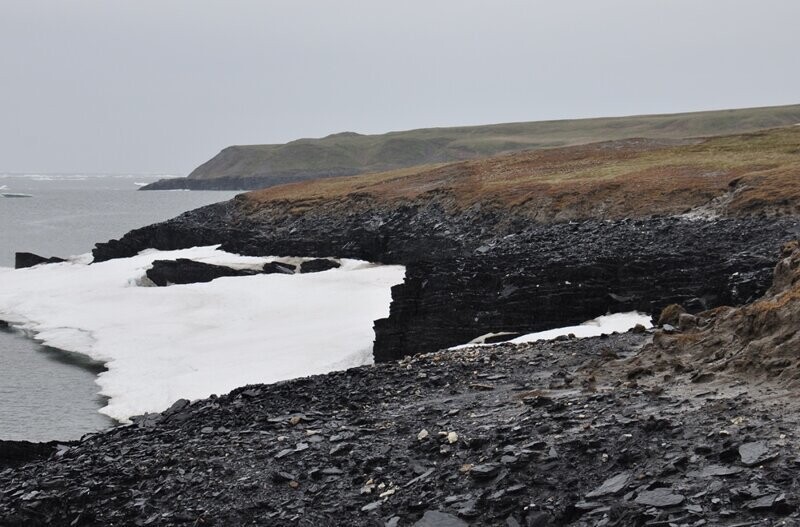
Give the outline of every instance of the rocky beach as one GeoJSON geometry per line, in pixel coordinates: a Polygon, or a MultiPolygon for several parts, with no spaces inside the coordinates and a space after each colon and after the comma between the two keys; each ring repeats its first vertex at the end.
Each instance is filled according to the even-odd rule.
{"type": "MultiPolygon", "coordinates": [[[[503,344],[417,355],[392,362],[275,384],[243,387],[223,396],[191,402],[181,399],[164,413],[141,416],[132,425],[82,439],[79,444],[54,446],[50,459],[0,471],[0,517],[5,525],[380,525],[451,526],[478,525],[797,525],[796,404],[784,377],[770,372],[797,372],[794,358],[774,357],[761,374],[724,367],[702,358],[690,343],[717,341],[716,355],[733,354],[759,340],[778,337],[771,327],[736,337],[728,322],[748,315],[754,306],[692,315],[671,307],[656,331],[634,330],[626,334],[517,345],[503,344]]],[[[761,303],[779,303],[796,318],[800,254],[792,247],[778,266],[774,288],[761,303]]]]}
{"type": "MultiPolygon", "coordinates": [[[[440,526],[487,525],[791,525],[797,523],[795,357],[798,269],[797,163],[800,129],[790,128],[682,143],[632,140],[503,155],[482,160],[274,187],[196,210],[96,246],[95,263],[131,257],[146,249],[172,250],[220,244],[228,252],[250,256],[349,258],[406,266],[404,282],[393,287],[389,316],[375,321],[374,365],[266,385],[252,385],[206,399],[177,401],[166,412],[135,417],[134,423],[63,445],[4,445],[0,475],[0,523],[10,525],[338,525],[440,526]],[[603,314],[633,310],[650,313],[658,327],[593,338],[447,349],[490,333],[507,337],[579,323],[603,314]]],[[[190,282],[207,273],[237,279],[236,273],[185,261],[157,264],[164,283],[190,282]]]]}

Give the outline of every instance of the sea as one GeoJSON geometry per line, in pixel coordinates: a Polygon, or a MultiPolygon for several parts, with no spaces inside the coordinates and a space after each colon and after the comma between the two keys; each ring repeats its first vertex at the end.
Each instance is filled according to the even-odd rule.
{"type": "MultiPolygon", "coordinates": [[[[137,191],[140,187],[165,176],[125,174],[112,175],[60,174],[0,174],[0,194],[21,195],[26,197],[0,197],[0,267],[14,267],[14,252],[24,251],[46,256],[66,257],[90,252],[95,243],[119,237],[132,229],[168,219],[191,209],[232,198],[237,192],[223,191],[137,191]]],[[[114,425],[113,421],[97,412],[104,404],[94,379],[104,366],[83,356],[49,348],[13,328],[0,328],[0,440],[21,440],[36,441],[71,440],[114,425]]]]}

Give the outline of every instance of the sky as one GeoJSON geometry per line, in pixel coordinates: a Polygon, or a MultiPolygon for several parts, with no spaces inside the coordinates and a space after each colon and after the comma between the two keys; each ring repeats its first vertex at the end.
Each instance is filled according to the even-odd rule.
{"type": "Polygon", "coordinates": [[[373,133],[424,127],[687,111],[800,103],[800,69],[798,63],[800,4],[797,0],[490,0],[316,0],[0,0],[0,173],[151,173],[184,175],[229,144],[275,143],[345,131],[373,133]]]}

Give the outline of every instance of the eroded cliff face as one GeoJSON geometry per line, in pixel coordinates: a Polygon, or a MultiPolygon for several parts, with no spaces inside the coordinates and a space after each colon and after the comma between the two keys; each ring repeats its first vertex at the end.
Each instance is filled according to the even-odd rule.
{"type": "Polygon", "coordinates": [[[679,309],[673,309],[673,321],[679,327],[659,331],[651,344],[632,360],[622,363],[630,377],[644,383],[688,379],[698,382],[729,379],[762,382],[770,381],[772,385],[795,390],[800,384],[800,289],[800,243],[792,241],[783,246],[780,260],[775,268],[772,284],[764,296],[755,301],[740,307],[723,306],[693,315],[680,313],[679,309]]]}
{"type": "Polygon", "coordinates": [[[391,315],[376,322],[375,359],[383,361],[460,344],[491,331],[528,332],[579,323],[609,312],[639,310],[656,314],[669,303],[684,303],[694,312],[725,304],[737,305],[759,297],[768,288],[779,245],[799,232],[795,219],[731,218],[708,220],[669,218],[541,224],[488,207],[477,207],[454,215],[440,204],[426,203],[390,208],[365,205],[357,200],[334,207],[313,208],[299,213],[280,208],[255,216],[246,209],[246,202],[242,200],[206,207],[161,224],[132,231],[120,240],[97,245],[95,260],[132,255],[145,248],[171,249],[221,243],[225,250],[248,255],[293,255],[348,257],[406,266],[406,280],[392,291],[391,315]]]}
{"type": "Polygon", "coordinates": [[[346,257],[407,266],[406,282],[394,288],[390,317],[376,322],[375,359],[381,361],[461,344],[488,332],[528,332],[578,323],[609,312],[636,309],[656,314],[669,303],[680,302],[694,313],[725,304],[740,305],[765,293],[780,245],[798,234],[800,128],[790,128],[680,143],[633,139],[497,156],[478,160],[280,186],[238,196],[229,202],[202,208],[166,222],[130,232],[121,239],[97,245],[95,260],[132,256],[144,248],[173,249],[220,243],[228,251],[249,255],[346,257]]]}

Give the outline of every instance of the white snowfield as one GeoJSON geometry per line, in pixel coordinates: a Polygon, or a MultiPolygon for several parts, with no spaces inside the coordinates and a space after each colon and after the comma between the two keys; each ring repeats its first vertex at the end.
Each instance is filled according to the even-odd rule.
{"type": "MultiPolygon", "coordinates": [[[[601,316],[579,325],[552,329],[523,335],[508,341],[512,343],[524,343],[542,340],[549,340],[572,334],[579,338],[593,337],[616,332],[625,332],[640,324],[647,328],[653,327],[650,315],[637,312],[626,312],[601,316]]],[[[471,346],[492,345],[497,344],[483,344],[485,338],[500,334],[488,334],[477,338],[469,343],[451,349],[463,348],[471,346]]]]}
{"type": "Polygon", "coordinates": [[[209,283],[144,288],[142,279],[153,260],[185,258],[239,268],[258,267],[271,260],[292,261],[286,258],[255,258],[226,253],[213,246],[174,251],[146,251],[134,257],[89,265],[89,254],[68,263],[43,265],[19,270],[0,268],[0,319],[13,323],[47,345],[84,354],[104,363],[108,370],[98,375],[99,392],[110,399],[101,412],[125,423],[131,416],[164,410],[179,398],[195,399],[223,393],[247,384],[266,383],[372,363],[373,321],[389,315],[390,287],[403,281],[405,270],[402,266],[386,266],[344,259],[340,268],[312,274],[277,274],[219,278],[209,283]]]}

